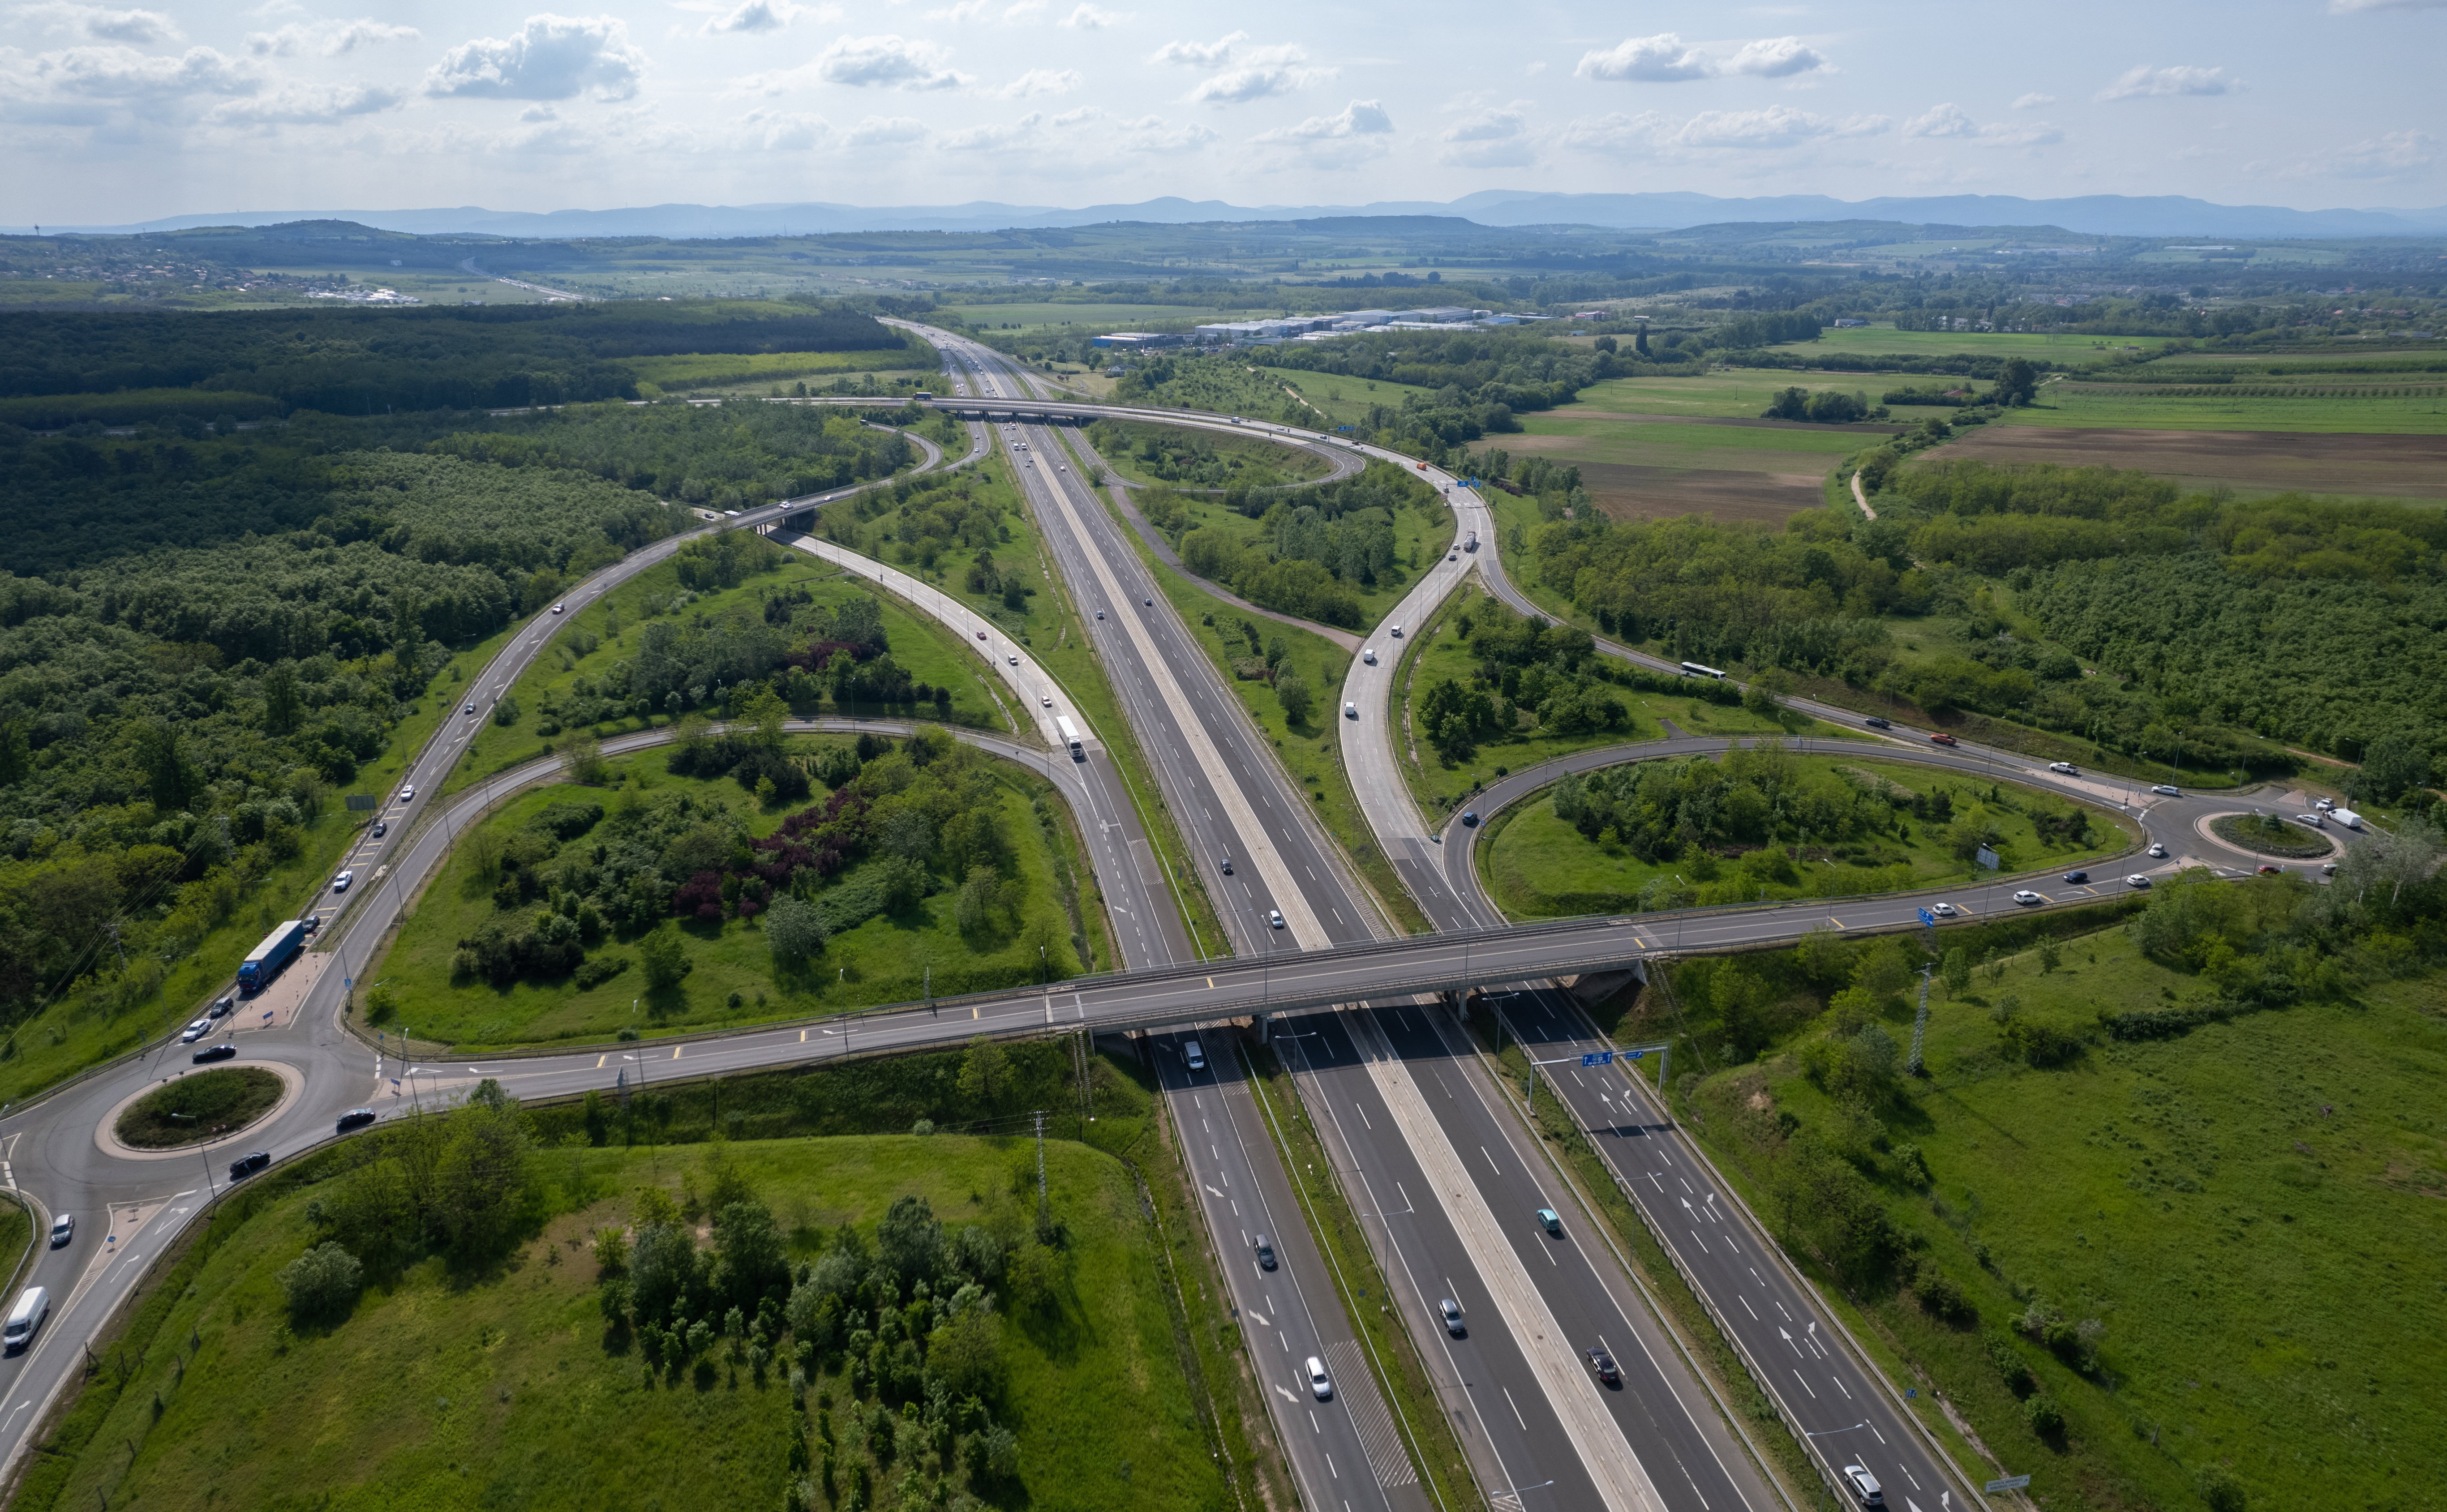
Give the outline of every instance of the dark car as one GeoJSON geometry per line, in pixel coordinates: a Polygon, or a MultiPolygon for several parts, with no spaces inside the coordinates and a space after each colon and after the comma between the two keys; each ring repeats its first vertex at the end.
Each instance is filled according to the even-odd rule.
{"type": "Polygon", "coordinates": [[[1621,1377],[1619,1369],[1609,1353],[1603,1347],[1592,1347],[1585,1351],[1589,1363],[1599,1380],[1609,1387],[1621,1388],[1621,1377]]]}
{"type": "Polygon", "coordinates": [[[235,1058],[237,1053],[236,1046],[225,1041],[198,1050],[190,1057],[194,1064],[206,1064],[235,1058]]]}
{"type": "Polygon", "coordinates": [[[1880,729],[1888,729],[1892,728],[1889,722],[1883,717],[1871,716],[1865,720],[1866,728],[1880,729]]]}
{"type": "Polygon", "coordinates": [[[1267,1236],[1261,1234],[1255,1237],[1254,1248],[1257,1260],[1262,1269],[1269,1271],[1276,1269],[1277,1263],[1276,1253],[1267,1236]]]}
{"type": "Polygon", "coordinates": [[[1465,827],[1476,827],[1480,822],[1479,817],[1475,811],[1466,812],[1462,817],[1462,822],[1465,827]]]}
{"type": "Polygon", "coordinates": [[[377,839],[383,838],[387,833],[387,821],[379,821],[371,827],[371,837],[377,839]]]}
{"type": "Polygon", "coordinates": [[[2258,875],[2280,875],[2282,869],[2272,864],[2262,864],[2257,869],[2258,875]]]}
{"type": "Polygon", "coordinates": [[[235,996],[226,994],[215,1000],[208,1011],[208,1018],[219,1018],[233,1011],[235,1007],[235,996]]]}
{"type": "Polygon", "coordinates": [[[372,1124],[376,1121],[377,1115],[373,1109],[361,1106],[339,1115],[336,1127],[342,1133],[372,1124]]]}
{"type": "Polygon", "coordinates": [[[1226,876],[1235,875],[1233,862],[1227,855],[1221,860],[1221,872],[1226,876]]]}
{"type": "Polygon", "coordinates": [[[2085,870],[2076,870],[2063,874],[2063,880],[2068,883],[2075,884],[2085,884],[2090,880],[2085,870]]]}
{"type": "Polygon", "coordinates": [[[267,1167],[271,1162],[271,1156],[266,1151],[255,1151],[232,1162],[229,1167],[229,1176],[232,1181],[237,1181],[267,1167]]]}

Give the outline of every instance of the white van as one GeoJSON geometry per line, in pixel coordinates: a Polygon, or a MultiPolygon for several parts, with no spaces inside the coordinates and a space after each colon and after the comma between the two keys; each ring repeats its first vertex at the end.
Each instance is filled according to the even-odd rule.
{"type": "Polygon", "coordinates": [[[1348,719],[1356,720],[1359,715],[1355,702],[1347,701],[1345,706],[1344,716],[1348,719]]]}
{"type": "Polygon", "coordinates": [[[1197,1040],[1193,1038],[1184,1042],[1184,1053],[1186,1068],[1193,1073],[1203,1071],[1206,1065],[1202,1049],[1197,1040]]]}
{"type": "Polygon", "coordinates": [[[1373,647],[1365,647],[1362,652],[1362,659],[1365,664],[1374,665],[1378,661],[1373,647]]]}
{"type": "Polygon", "coordinates": [[[0,1347],[5,1347],[5,1352],[12,1354],[22,1351],[29,1343],[34,1333],[48,1314],[48,1299],[46,1288],[31,1285],[21,1293],[6,1322],[5,1332],[0,1332],[0,1347]]]}
{"type": "Polygon", "coordinates": [[[1395,623],[1390,627],[1390,633],[1393,638],[1401,638],[1403,633],[1401,624],[1395,623]]]}

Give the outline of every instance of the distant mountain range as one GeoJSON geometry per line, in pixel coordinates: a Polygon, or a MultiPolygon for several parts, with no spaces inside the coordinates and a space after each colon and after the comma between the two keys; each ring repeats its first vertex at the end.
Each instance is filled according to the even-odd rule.
{"type": "Polygon", "coordinates": [[[1059,228],[1119,221],[1173,224],[1314,219],[1339,217],[1456,216],[1489,226],[1572,224],[1620,229],[1676,229],[1721,222],[1869,220],[1990,227],[2052,225],[2081,234],[2140,236],[2192,236],[2319,238],[2447,235],[2447,207],[2303,210],[2271,206],[2228,206],[2185,197],[2090,196],[2044,200],[2003,196],[1887,197],[1853,202],[1813,195],[1731,198],[1694,193],[1585,194],[1489,190],[1448,201],[1382,201],[1357,206],[1247,206],[1174,198],[1070,209],[980,201],[940,206],[865,207],[822,202],[711,206],[673,204],[619,209],[509,212],[472,207],[395,211],[313,210],[176,216],[129,225],[47,227],[49,232],[124,234],[211,226],[260,226],[298,220],[349,220],[378,229],[421,235],[484,235],[521,238],[656,236],[678,239],[892,231],[981,232],[1015,228],[1059,228]]]}

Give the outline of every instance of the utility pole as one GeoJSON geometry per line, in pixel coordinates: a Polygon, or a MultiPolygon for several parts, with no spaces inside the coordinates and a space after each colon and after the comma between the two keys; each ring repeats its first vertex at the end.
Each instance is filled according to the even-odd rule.
{"type": "Polygon", "coordinates": [[[1044,1112],[1038,1109],[1034,1115],[1034,1134],[1036,1149],[1036,1178],[1038,1203],[1037,1227],[1040,1237],[1050,1231],[1050,1211],[1048,1201],[1044,1159],[1044,1112]]]}
{"type": "Polygon", "coordinates": [[[1929,1014],[1928,1002],[1931,968],[1931,963],[1924,963],[1917,1011],[1906,1069],[1907,1074],[1917,1076],[1925,1074],[1924,1052],[1925,1035],[1929,1014]]]}

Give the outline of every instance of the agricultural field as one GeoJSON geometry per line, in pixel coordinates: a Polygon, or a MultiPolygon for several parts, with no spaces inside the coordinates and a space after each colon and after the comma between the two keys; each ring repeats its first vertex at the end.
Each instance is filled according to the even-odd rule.
{"type": "MultiPolygon", "coordinates": [[[[2072,806],[2030,790],[1903,763],[1805,755],[1792,759],[1776,798],[1785,812],[1823,813],[1824,832],[1788,821],[1758,849],[1755,839],[1725,846],[1735,857],[1671,855],[1649,859],[1612,829],[1593,837],[1564,814],[1556,786],[1529,796],[1492,818],[1478,844],[1478,864],[1491,898],[1514,920],[1797,898],[1843,898],[1956,885],[1974,890],[1997,875],[1977,869],[1968,853],[1977,831],[1999,851],[2002,872],[2082,865],[2128,848],[2134,841],[2105,813],[2093,810],[2077,840],[2059,830],[2042,836],[2037,826],[2060,821],[2072,806]]],[[[1642,792],[1666,774],[1642,772],[1642,792]]],[[[2047,883],[2043,894],[2066,890],[2047,883]]]]}
{"type": "MultiPolygon", "coordinates": [[[[2375,415],[2354,429],[2306,425],[2301,429],[2239,431],[2190,426],[2217,415],[2236,416],[2248,400],[2111,396],[2093,409],[2083,398],[2065,398],[2057,415],[2039,408],[2006,412],[2007,422],[1981,426],[1923,455],[1935,460],[1970,459],[1998,463],[2035,463],[2127,468],[2171,479],[2188,489],[2224,488],[2245,497],[2283,492],[2424,501],[2447,500],[2447,432],[2437,425],[2382,428],[2375,415]],[[2149,418],[2188,428],[2140,428],[2149,418]],[[2058,423],[2060,417],[2092,421],[2082,428],[2058,423]]],[[[2326,403],[2317,406],[2334,413],[2342,404],[2326,403]]],[[[2410,417],[2410,405],[2447,401],[2401,401],[2410,417]]],[[[2048,386],[2041,394],[2054,395],[2064,386],[2048,386]]]]}
{"type": "Polygon", "coordinates": [[[593,784],[559,783],[511,797],[461,841],[370,975],[380,985],[369,998],[369,1018],[427,1043],[471,1049],[686,1032],[824,1013],[1030,982],[1112,962],[1101,911],[1081,890],[1078,848],[1058,796],[1035,775],[971,751],[938,756],[900,802],[920,822],[881,837],[824,839],[847,854],[804,892],[827,935],[801,957],[784,954],[785,889],[754,879],[749,845],[780,834],[795,841],[794,816],[825,814],[828,793],[857,778],[870,745],[854,760],[849,736],[787,737],[774,754],[812,782],[807,798],[758,797],[730,774],[730,760],[691,765],[686,744],[602,763],[593,784]],[[604,847],[614,867],[638,853],[654,874],[614,892],[604,847]],[[932,817],[958,792],[959,823],[932,817]],[[693,912],[675,919],[675,889],[693,912]]]}
{"type": "MultiPolygon", "coordinates": [[[[2108,1014],[2155,1011],[2202,998],[2204,978],[2143,954],[2124,928],[2058,939],[1965,932],[1969,961],[1931,1005],[1925,1080],[1898,1078],[1867,1100],[1843,1078],[1864,1061],[1833,1053],[1879,1035],[1889,1049],[1911,1034],[1912,1009],[1891,968],[1861,968],[1832,1011],[1730,1066],[1711,1056],[1683,1104],[1689,1126],[1895,1377],[1933,1385],[2007,1471],[2030,1473],[2043,1505],[2115,1509],[2196,1505],[2204,1488],[2231,1484],[2234,1505],[2286,1506],[2306,1492],[2338,1505],[2419,1506],[2436,1500],[2407,1482],[2447,1432],[2447,1402],[2434,1387],[2447,1368],[2447,1296],[2437,1283],[2447,1192],[2447,983],[2436,971],[2155,1037],[2116,1038],[2101,1030],[2108,1014]],[[1896,1239],[1879,1280],[1832,1247],[1835,1223],[1887,1227],[1896,1239]]],[[[1707,1002],[1754,1002],[1781,989],[1785,952],[1676,978],[1676,995],[1715,1026],[1707,1002]]],[[[1660,993],[1648,993],[1625,1032],[1660,1028],[1660,993]]]]}
{"type": "MultiPolygon", "coordinates": [[[[1892,425],[1828,425],[1738,418],[1662,418],[1618,410],[1592,410],[1577,405],[1520,417],[1527,435],[1504,437],[1503,449],[1577,466],[1592,501],[1612,520],[1664,519],[1696,513],[1723,523],[1751,522],[1774,525],[1824,501],[1826,478],[1838,461],[1897,431],[1892,425]]],[[[1864,374],[1852,387],[1870,392],[1885,380],[1864,374]]]]}
{"type": "Polygon", "coordinates": [[[1864,328],[1824,331],[1815,342],[1787,343],[1768,350],[1803,356],[1818,353],[1847,352],[1869,355],[1941,357],[1961,353],[1988,358],[2021,356],[2071,366],[2103,362],[2124,351],[2159,351],[2176,338],[2143,336],[1923,331],[1903,331],[1874,324],[1864,328]]]}
{"type": "MultiPolygon", "coordinates": [[[[1874,406],[1885,388],[1904,386],[1943,387],[1973,382],[1963,378],[1918,374],[1832,373],[1725,367],[1692,376],[1641,376],[1603,380],[1582,390],[1574,403],[1544,414],[1560,420],[1583,416],[1638,424],[1665,419],[1713,418],[1756,420],[1775,393],[1791,387],[1843,393],[1866,392],[1874,406]]],[[[1917,411],[1902,416],[1906,420],[1917,418],[1917,411]]]]}
{"type": "MultiPolygon", "coordinates": [[[[1044,1162],[1059,1249],[1034,1237],[1034,1158],[1022,1141],[941,1134],[771,1139],[666,1149],[618,1146],[612,1146],[521,1151],[530,1189],[513,1194],[512,1235],[480,1264],[456,1254],[411,1255],[396,1268],[349,1263],[341,1282],[303,1291],[290,1266],[335,1231],[327,1205],[374,1174],[287,1185],[187,1257],[139,1380],[122,1384],[87,1455],[48,1465],[29,1499],[38,1506],[280,1507],[311,1485],[315,1505],[343,1509],[493,1504],[541,1508],[748,1506],[792,1504],[1023,1505],[1044,1512],[1087,1512],[1118,1504],[1172,1512],[1229,1503],[1174,1318],[1172,1288],[1128,1165],[1086,1144],[1049,1140],[1044,1162]],[[678,1307],[704,1313],[683,1351],[654,1317],[606,1323],[606,1296],[647,1295],[649,1259],[631,1246],[652,1225],[704,1254],[678,1307]],[[878,1376],[823,1289],[882,1275],[914,1302],[882,1330],[906,1358],[878,1376]],[[748,1264],[776,1276],[763,1296],[810,1295],[804,1310],[747,1296],[727,1321],[716,1310],[748,1264]],[[942,1322],[956,1308],[990,1307],[982,1326],[942,1322]],[[961,1388],[929,1399],[925,1378],[961,1388]]],[[[1145,1098],[1126,1082],[1106,1097],[1145,1098]]]]}

